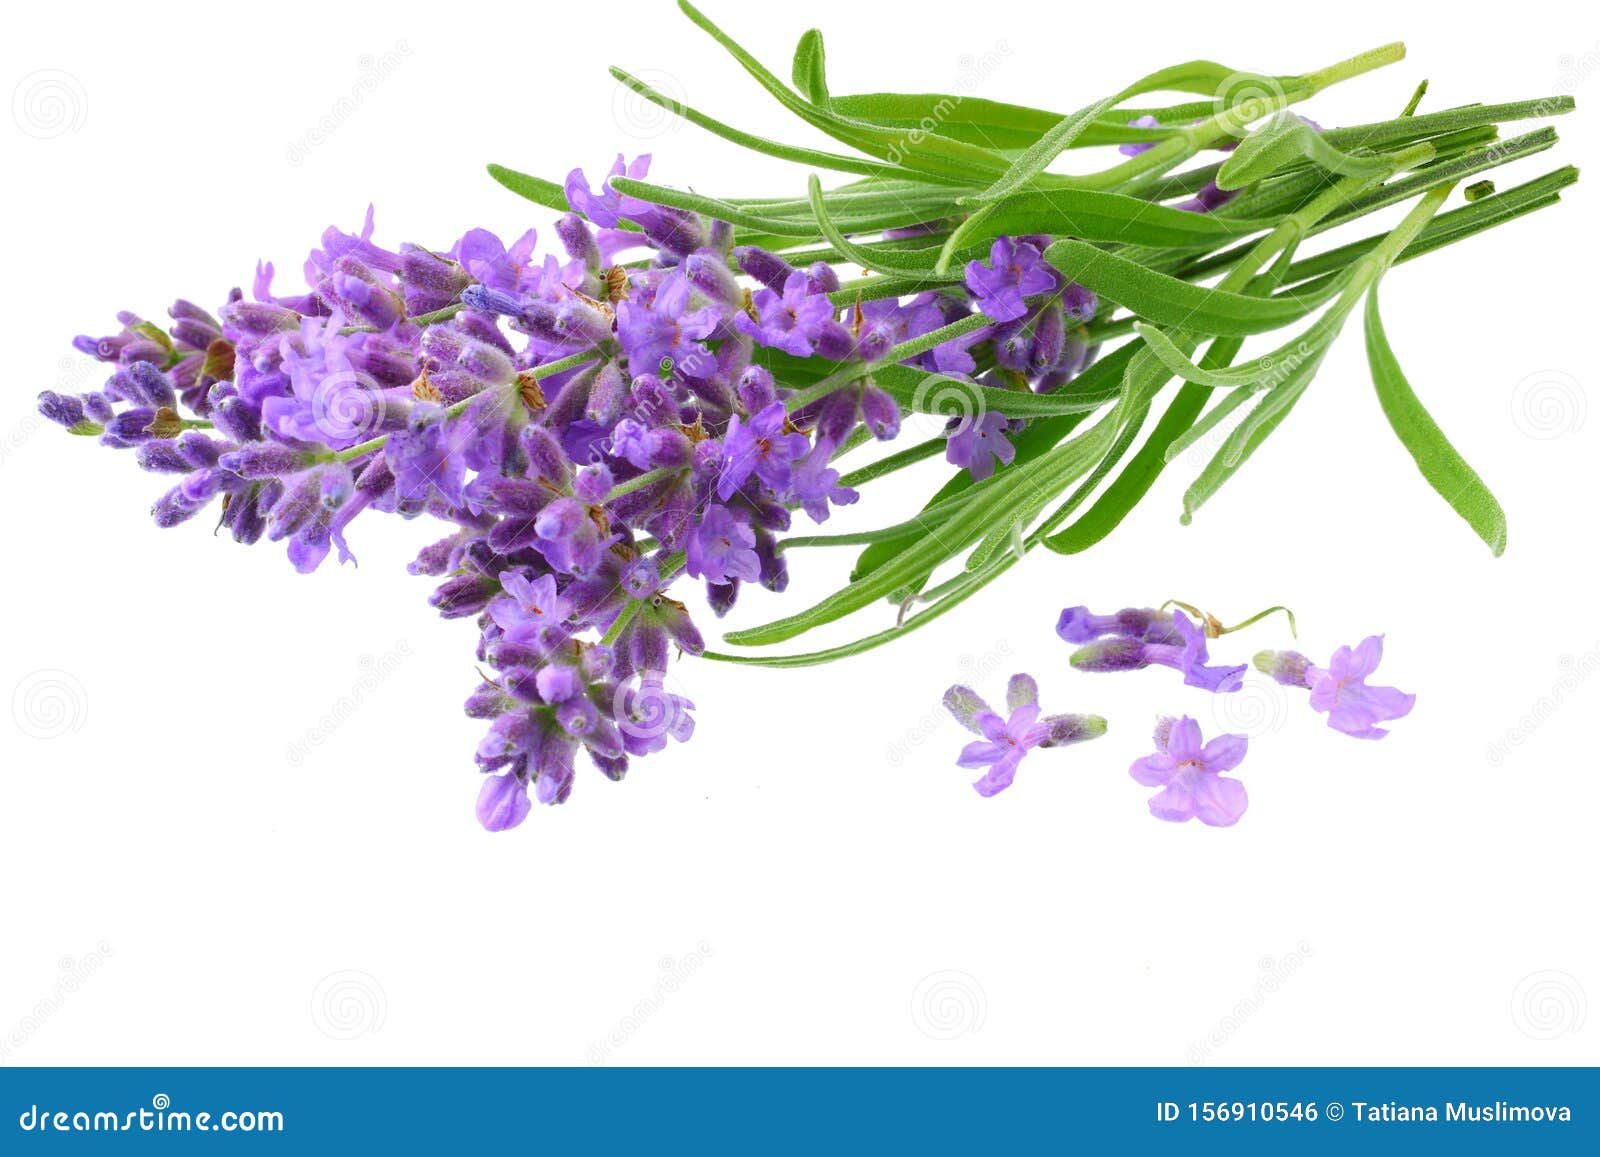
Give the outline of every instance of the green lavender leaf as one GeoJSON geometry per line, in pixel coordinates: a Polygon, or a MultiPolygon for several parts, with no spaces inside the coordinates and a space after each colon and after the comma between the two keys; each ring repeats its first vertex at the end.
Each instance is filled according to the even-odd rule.
{"type": "Polygon", "coordinates": [[[807,100],[816,105],[825,106],[830,103],[825,68],[825,53],[822,34],[818,29],[811,29],[802,35],[796,47],[792,67],[792,78],[795,86],[807,100]]]}
{"type": "MultiPolygon", "coordinates": [[[[1280,393],[1277,404],[1269,411],[1264,412],[1263,417],[1233,454],[1231,464],[1227,448],[1215,455],[1200,475],[1185,492],[1180,522],[1187,526],[1192,520],[1193,514],[1236,474],[1239,468],[1279,426],[1303,394],[1304,385],[1297,389],[1287,389],[1280,393]]],[[[1300,381],[1308,384],[1310,379],[1308,375],[1300,381]]]]}
{"type": "Polygon", "coordinates": [[[925,460],[943,454],[947,441],[941,434],[890,454],[856,470],[843,474],[838,482],[846,487],[857,487],[925,460]]]}
{"type": "Polygon", "coordinates": [[[1501,506],[1477,473],[1459,454],[1419,399],[1401,369],[1389,343],[1380,316],[1376,286],[1367,295],[1365,313],[1366,346],[1374,384],[1385,415],[1427,482],[1471,527],[1498,558],[1504,551],[1507,537],[1506,519],[1501,506]]]}
{"type": "MultiPolygon", "coordinates": [[[[1166,447],[1195,421],[1211,390],[1187,383],[1175,396],[1140,450],[1085,514],[1063,530],[1042,540],[1049,549],[1064,554],[1078,553],[1099,542],[1118,526],[1135,505],[1144,497],[1166,464],[1166,447]]],[[[1240,341],[1233,338],[1224,338],[1213,344],[1240,341]]]]}
{"type": "Polygon", "coordinates": [[[1218,289],[1203,288],[1151,270],[1129,260],[1080,241],[1068,239],[1055,242],[1046,250],[1045,259],[1069,281],[1078,282],[1146,319],[1167,326],[1205,334],[1241,336],[1273,330],[1305,316],[1338,291],[1324,286],[1313,292],[1257,298],[1218,289]]]}
{"type": "MultiPolygon", "coordinates": [[[[1214,95],[1226,81],[1246,79],[1246,74],[1211,61],[1191,61],[1149,74],[1117,93],[1086,106],[1063,118],[1032,145],[989,188],[969,199],[978,203],[997,201],[1025,189],[1043,175],[1050,163],[1112,108],[1137,95],[1157,91],[1182,91],[1214,95]]],[[[1269,89],[1280,84],[1275,78],[1253,78],[1269,89]]]]}
{"type": "MultiPolygon", "coordinates": [[[[708,650],[700,657],[722,662],[777,668],[792,668],[818,665],[854,656],[887,644],[937,620],[975,594],[1017,561],[1014,555],[1003,555],[987,570],[963,576],[929,607],[911,615],[892,627],[837,646],[805,653],[786,655],[736,655],[708,650]]],[[[735,641],[731,634],[727,641],[735,641]]]]}
{"type": "Polygon", "coordinates": [[[920,172],[966,180],[986,174],[994,177],[1008,167],[1005,158],[988,150],[930,132],[920,134],[913,143],[905,134],[842,116],[812,104],[795,93],[717,25],[686,0],[679,0],[679,7],[690,20],[716,40],[753,78],[789,111],[830,136],[865,153],[920,172]]]}
{"type": "Polygon", "coordinates": [[[553,182],[496,164],[491,163],[487,167],[490,176],[507,189],[532,202],[562,212],[567,212],[570,208],[563,187],[553,182]]]}
{"type": "MultiPolygon", "coordinates": [[[[907,169],[870,160],[785,144],[737,129],[661,92],[624,70],[613,66],[610,70],[613,77],[639,95],[687,121],[748,150],[810,166],[871,176],[917,176],[907,169]]],[[[937,181],[950,179],[934,175],[920,174],[926,180],[937,181]]]]}
{"type": "MultiPolygon", "coordinates": [[[[1017,455],[1008,470],[1022,469],[1061,442],[1086,418],[1085,412],[1032,420],[1025,430],[1012,441],[1017,455]]],[[[1113,396],[1133,356],[1143,344],[1139,342],[1129,342],[1096,361],[1071,384],[1072,391],[1088,396],[1113,396]]],[[[897,546],[875,547],[865,550],[858,558],[852,572],[853,579],[868,575],[901,551],[897,546]]],[[[962,469],[955,472],[930,502],[929,506],[976,485],[968,472],[962,469]]]]}
{"type": "Polygon", "coordinates": [[[997,413],[1009,418],[1042,417],[1098,409],[1107,400],[1103,394],[1080,395],[1076,390],[1042,394],[981,385],[961,377],[924,371],[901,365],[889,365],[872,371],[872,382],[893,397],[903,410],[947,416],[997,413]]]}
{"type": "Polygon", "coordinates": [[[1184,211],[1121,194],[1088,189],[1061,189],[1018,194],[992,206],[982,220],[981,228],[970,238],[975,242],[1004,235],[1065,234],[1082,241],[1163,247],[1213,247],[1226,239],[1242,237],[1271,228],[1274,221],[1245,218],[1227,218],[1184,211]]]}
{"type": "MultiPolygon", "coordinates": [[[[746,228],[757,229],[776,236],[814,239],[822,236],[814,217],[787,217],[692,192],[619,176],[611,178],[611,186],[617,191],[656,204],[693,211],[746,228]]],[[[862,205],[860,197],[853,202],[846,198],[845,211],[839,218],[842,228],[864,232],[920,223],[940,215],[938,202],[920,198],[885,202],[881,208],[866,207],[850,208],[851,204],[862,205]]]]}
{"type": "Polygon", "coordinates": [[[1557,95],[1533,100],[1493,105],[1469,105],[1436,113],[1401,117],[1392,120],[1331,130],[1323,135],[1328,144],[1341,149],[1360,147],[1375,148],[1479,126],[1562,115],[1574,110],[1576,101],[1569,95],[1557,95]]]}
{"type": "Polygon", "coordinates": [[[1322,134],[1301,118],[1289,112],[1280,112],[1242,141],[1234,152],[1223,164],[1216,177],[1217,186],[1225,190],[1239,189],[1278,172],[1293,162],[1303,158],[1326,170],[1344,176],[1361,176],[1382,174],[1390,167],[1384,158],[1345,153],[1327,143],[1322,134]]]}
{"type": "Polygon", "coordinates": [[[875,251],[850,241],[829,214],[818,177],[814,174],[809,177],[808,186],[811,206],[817,228],[833,247],[848,259],[881,273],[923,285],[933,285],[960,280],[960,273],[953,276],[934,273],[934,267],[918,268],[902,253],[895,251],[875,251]]]}

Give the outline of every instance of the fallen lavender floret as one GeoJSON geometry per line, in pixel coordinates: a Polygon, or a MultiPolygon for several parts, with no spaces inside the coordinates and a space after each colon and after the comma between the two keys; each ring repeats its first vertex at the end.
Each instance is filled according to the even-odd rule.
{"type": "Polygon", "coordinates": [[[1164,716],[1159,719],[1154,734],[1156,753],[1135,761],[1130,768],[1131,778],[1144,785],[1163,789],[1147,801],[1151,814],[1160,819],[1177,823],[1196,818],[1208,826],[1230,826],[1237,822],[1249,804],[1245,786],[1236,779],[1224,778],[1221,773],[1235,769],[1243,760],[1249,744],[1245,735],[1223,734],[1205,744],[1198,722],[1187,716],[1176,719],[1164,716]]]}
{"type": "Polygon", "coordinates": [[[1383,635],[1369,636],[1355,647],[1342,646],[1335,651],[1326,668],[1315,666],[1305,655],[1292,651],[1262,651],[1253,658],[1256,668],[1284,685],[1309,689],[1312,709],[1328,715],[1328,727],[1361,739],[1382,739],[1389,731],[1376,725],[1406,716],[1414,706],[1416,696],[1391,687],[1367,685],[1366,679],[1374,673],[1382,658],[1383,635]]]}
{"type": "Polygon", "coordinates": [[[944,704],[958,723],[982,737],[963,748],[956,765],[968,769],[987,768],[985,774],[972,785],[981,796],[992,796],[1010,786],[1021,761],[1032,749],[1065,746],[1096,738],[1106,733],[1106,722],[1101,716],[1072,714],[1041,715],[1036,681],[1030,676],[1020,672],[1009,679],[1007,690],[1007,716],[1001,716],[971,689],[961,685],[951,686],[944,695],[944,704]]]}
{"type": "Polygon", "coordinates": [[[1078,645],[1089,643],[1106,636],[1160,643],[1182,643],[1170,612],[1151,608],[1126,608],[1111,614],[1095,614],[1082,605],[1063,609],[1058,619],[1055,633],[1066,642],[1078,645]]]}
{"type": "MultiPolygon", "coordinates": [[[[1153,665],[1166,666],[1182,672],[1185,683],[1208,691],[1226,693],[1238,691],[1242,687],[1244,666],[1210,666],[1205,631],[1190,620],[1180,609],[1171,615],[1171,629],[1176,635],[1176,642],[1165,631],[1165,623],[1153,617],[1145,631],[1136,636],[1113,636],[1100,638],[1074,651],[1070,658],[1071,665],[1080,670],[1099,672],[1134,670],[1153,665]],[[1149,641],[1147,634],[1153,630],[1159,641],[1149,641]]],[[[1092,628],[1070,620],[1065,627],[1070,633],[1092,628]]]]}

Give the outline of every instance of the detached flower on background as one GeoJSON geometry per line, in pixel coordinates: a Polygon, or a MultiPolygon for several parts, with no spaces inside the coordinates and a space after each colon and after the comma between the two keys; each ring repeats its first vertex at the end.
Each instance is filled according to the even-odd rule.
{"type": "Polygon", "coordinates": [[[1098,737],[1106,732],[1106,721],[1100,716],[1064,714],[1041,717],[1036,680],[1022,672],[1011,677],[1007,690],[1007,716],[1001,716],[970,688],[954,685],[944,694],[944,704],[957,721],[982,738],[965,746],[957,760],[958,767],[988,770],[973,786],[984,797],[992,796],[1010,786],[1022,759],[1034,748],[1064,746],[1098,737]]]}
{"type": "Polygon", "coordinates": [[[1355,647],[1340,646],[1326,668],[1316,667],[1305,655],[1291,651],[1263,651],[1254,656],[1255,667],[1281,684],[1309,689],[1312,709],[1327,714],[1329,727],[1359,739],[1381,739],[1389,732],[1377,724],[1405,717],[1413,708],[1416,696],[1391,687],[1367,685],[1366,679],[1374,673],[1382,658],[1383,636],[1374,634],[1355,647]]]}
{"type": "Polygon", "coordinates": [[[1164,716],[1159,719],[1154,734],[1156,752],[1133,762],[1129,775],[1141,784],[1162,789],[1147,802],[1153,816],[1173,823],[1196,819],[1209,826],[1225,827],[1235,824],[1249,805],[1244,784],[1221,775],[1241,764],[1249,745],[1246,735],[1223,734],[1204,744],[1199,723],[1187,716],[1177,719],[1164,716]]]}
{"type": "Polygon", "coordinates": [[[1213,692],[1228,693],[1240,690],[1246,666],[1210,666],[1205,632],[1180,610],[1172,612],[1169,623],[1162,612],[1124,611],[1115,616],[1090,616],[1084,608],[1072,608],[1064,612],[1056,630],[1063,638],[1076,637],[1109,622],[1115,630],[1136,630],[1143,620],[1143,630],[1131,635],[1116,634],[1096,639],[1074,651],[1069,660],[1076,669],[1099,672],[1133,670],[1154,664],[1173,668],[1182,672],[1186,684],[1213,692]]]}

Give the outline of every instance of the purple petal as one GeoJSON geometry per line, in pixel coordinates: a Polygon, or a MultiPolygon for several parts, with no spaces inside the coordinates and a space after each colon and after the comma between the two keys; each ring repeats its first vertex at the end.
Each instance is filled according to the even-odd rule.
{"type": "Polygon", "coordinates": [[[1230,770],[1238,766],[1245,756],[1248,745],[1247,736],[1236,734],[1222,734],[1206,743],[1200,754],[1200,758],[1207,772],[1214,774],[1230,770]]]}
{"type": "Polygon", "coordinates": [[[1192,717],[1184,716],[1173,724],[1168,735],[1166,745],[1166,753],[1178,761],[1197,759],[1200,755],[1202,740],[1202,732],[1197,722],[1192,717]]]}
{"type": "Polygon", "coordinates": [[[1193,787],[1192,799],[1193,815],[1209,826],[1220,827],[1232,826],[1242,816],[1248,805],[1247,793],[1243,784],[1237,780],[1205,774],[1193,787]]]}
{"type": "Polygon", "coordinates": [[[1021,760],[1021,752],[1013,750],[1011,754],[996,763],[987,774],[973,784],[974,789],[983,797],[990,797],[1010,786],[1014,779],[1016,770],[1021,760]]]}
{"type": "Polygon", "coordinates": [[[1130,775],[1138,783],[1152,787],[1165,787],[1171,780],[1177,763],[1171,756],[1164,753],[1156,753],[1135,761],[1130,767],[1130,775]]]}
{"type": "Polygon", "coordinates": [[[972,769],[991,766],[1000,762],[1015,750],[1008,744],[1003,744],[982,740],[976,740],[966,745],[958,757],[957,766],[972,769]]]}

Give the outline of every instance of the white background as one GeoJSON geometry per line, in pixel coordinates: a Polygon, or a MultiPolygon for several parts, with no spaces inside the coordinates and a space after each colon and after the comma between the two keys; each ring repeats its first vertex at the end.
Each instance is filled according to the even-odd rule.
{"type": "MultiPolygon", "coordinates": [[[[616,94],[610,62],[744,128],[823,147],[667,4],[551,9],[395,2],[376,10],[27,5],[0,46],[5,186],[4,620],[0,728],[0,1059],[5,1063],[1591,1063],[1600,1062],[1600,942],[1594,918],[1600,629],[1594,618],[1596,455],[1592,184],[1550,210],[1393,272],[1383,290],[1390,337],[1413,383],[1507,508],[1511,548],[1497,562],[1422,482],[1378,411],[1354,324],[1291,420],[1189,529],[1175,515],[1196,461],[1181,462],[1121,530],[1085,557],[1037,556],[933,628],[847,664],[782,673],[682,662],[675,676],[699,706],[694,742],[645,761],[619,786],[585,768],[570,803],[495,837],[474,822],[473,626],[436,620],[404,565],[429,528],[369,517],[352,536],[362,565],[297,577],[271,544],[244,551],[195,522],[158,532],[146,514],[163,481],[32,416],[35,392],[95,386],[101,374],[67,346],[73,333],[109,331],[119,307],[157,317],[178,294],[213,305],[264,256],[291,274],[327,223],[354,228],[373,199],[382,241],[445,245],[474,224],[510,235],[551,220],[483,175],[491,159],[552,176],[650,148],[660,179],[724,195],[800,193],[805,171],[750,155],[616,94]],[[1298,695],[1253,683],[1222,705],[1159,669],[1120,677],[1075,674],[1051,628],[1062,605],[1152,604],[1172,596],[1235,618],[1280,601],[1297,609],[1308,653],[1387,631],[1384,680],[1418,693],[1417,710],[1376,745],[1331,733],[1298,695]],[[981,800],[952,760],[966,736],[938,708],[942,689],[961,679],[997,698],[1012,670],[1038,676],[1047,709],[1103,712],[1113,732],[1087,748],[1034,754],[1003,796],[981,800]],[[1156,823],[1127,772],[1159,710],[1250,733],[1249,812],[1231,831],[1156,823]]],[[[1213,20],[1190,3],[1085,10],[994,0],[946,23],[936,7],[827,3],[755,8],[708,0],[708,10],[783,75],[794,40],[813,21],[828,30],[833,90],[952,90],[986,53],[1000,58],[976,92],[1065,111],[1174,60],[1205,54],[1260,71],[1299,72],[1402,37],[1411,58],[1306,107],[1325,126],[1395,116],[1420,78],[1433,80],[1425,108],[1600,91],[1600,27],[1574,7],[1350,4],[1304,28],[1286,16],[1213,20]]],[[[789,595],[750,594],[736,618],[751,624],[812,602],[844,577],[847,556],[797,555],[789,595]]],[[[944,476],[937,462],[870,491],[842,527],[894,522],[944,476]]],[[[1593,117],[1580,110],[1558,150],[1497,177],[1503,186],[1593,154],[1593,117]]],[[[1227,658],[1290,642],[1276,621],[1213,648],[1227,658]]]]}

